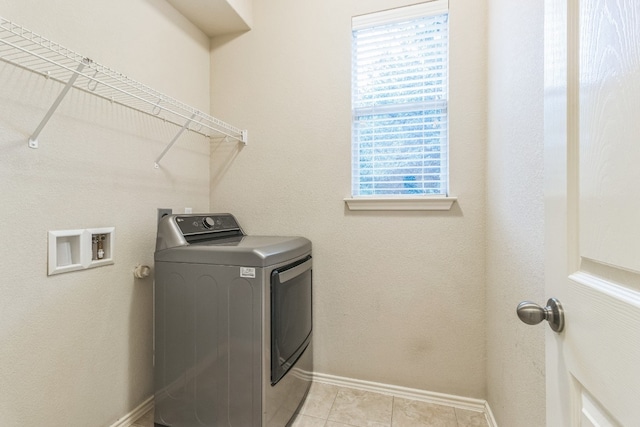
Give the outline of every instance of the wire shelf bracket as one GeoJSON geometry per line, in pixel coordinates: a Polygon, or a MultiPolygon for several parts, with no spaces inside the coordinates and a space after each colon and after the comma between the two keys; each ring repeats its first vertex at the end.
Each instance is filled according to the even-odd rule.
{"type": "Polygon", "coordinates": [[[79,64],[76,71],[65,85],[65,86],[45,115],[41,122],[32,135],[29,139],[28,144],[30,148],[38,148],[38,137],[40,133],[44,128],[76,80],[79,74],[87,63],[91,63],[89,59],[85,58],[82,63],[79,64]]]}
{"type": "Polygon", "coordinates": [[[159,168],[159,163],[186,130],[195,132],[208,138],[221,137],[225,140],[233,140],[244,144],[248,144],[248,131],[240,129],[172,98],[89,59],[4,18],[0,17],[0,60],[36,73],[63,84],[63,88],[28,141],[30,148],[38,148],[38,137],[72,87],[110,101],[160,119],[180,127],[179,131],[156,159],[154,167],[159,168]]]}
{"type": "Polygon", "coordinates": [[[193,114],[190,119],[186,122],[172,140],[165,148],[155,161],[155,165],[154,166],[155,168],[159,168],[159,164],[161,160],[165,155],[172,147],[182,134],[189,126],[196,114],[193,114]]]}

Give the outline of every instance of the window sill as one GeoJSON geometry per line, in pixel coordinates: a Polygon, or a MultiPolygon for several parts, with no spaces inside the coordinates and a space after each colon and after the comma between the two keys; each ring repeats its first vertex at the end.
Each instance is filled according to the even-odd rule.
{"type": "Polygon", "coordinates": [[[450,210],[453,204],[457,199],[456,197],[436,196],[427,196],[423,197],[409,197],[405,198],[401,197],[389,198],[371,198],[367,197],[355,198],[345,198],[344,200],[350,210],[354,211],[358,210],[375,211],[446,211],[450,210]]]}

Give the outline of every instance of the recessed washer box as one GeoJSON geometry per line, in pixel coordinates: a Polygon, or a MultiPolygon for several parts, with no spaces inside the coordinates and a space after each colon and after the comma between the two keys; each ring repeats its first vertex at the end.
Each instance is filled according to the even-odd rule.
{"type": "Polygon", "coordinates": [[[114,252],[115,236],[115,231],[114,227],[110,227],[106,228],[94,228],[85,230],[91,239],[91,255],[89,264],[87,268],[91,268],[106,265],[113,264],[114,260],[113,256],[114,252]]]}
{"type": "Polygon", "coordinates": [[[115,228],[111,227],[100,228],[49,231],[48,250],[48,275],[57,274],[114,264],[115,242],[115,228]]]}

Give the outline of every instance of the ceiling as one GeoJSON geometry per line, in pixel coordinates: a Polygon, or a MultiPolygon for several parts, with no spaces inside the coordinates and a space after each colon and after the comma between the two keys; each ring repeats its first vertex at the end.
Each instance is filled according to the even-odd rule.
{"type": "Polygon", "coordinates": [[[250,0],[167,0],[171,5],[191,21],[195,25],[211,38],[219,35],[250,30],[251,12],[250,0]]]}

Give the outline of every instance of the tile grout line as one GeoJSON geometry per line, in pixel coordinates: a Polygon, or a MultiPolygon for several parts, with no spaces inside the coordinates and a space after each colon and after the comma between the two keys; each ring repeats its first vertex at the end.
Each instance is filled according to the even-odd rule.
{"type": "Polygon", "coordinates": [[[337,401],[337,396],[340,391],[340,388],[342,387],[336,387],[338,388],[331,404],[331,406],[327,415],[327,417],[324,424],[326,426],[329,421],[329,418],[333,409],[335,405],[336,399],[337,401]]]}
{"type": "Polygon", "coordinates": [[[393,396],[392,395],[391,408],[391,418],[389,426],[392,427],[393,427],[393,417],[394,413],[395,399],[397,397],[393,396]]]}
{"type": "Polygon", "coordinates": [[[456,422],[456,426],[459,427],[460,427],[460,423],[458,418],[458,414],[456,410],[455,409],[456,408],[452,408],[455,410],[453,411],[454,413],[454,417],[456,422]]]}

